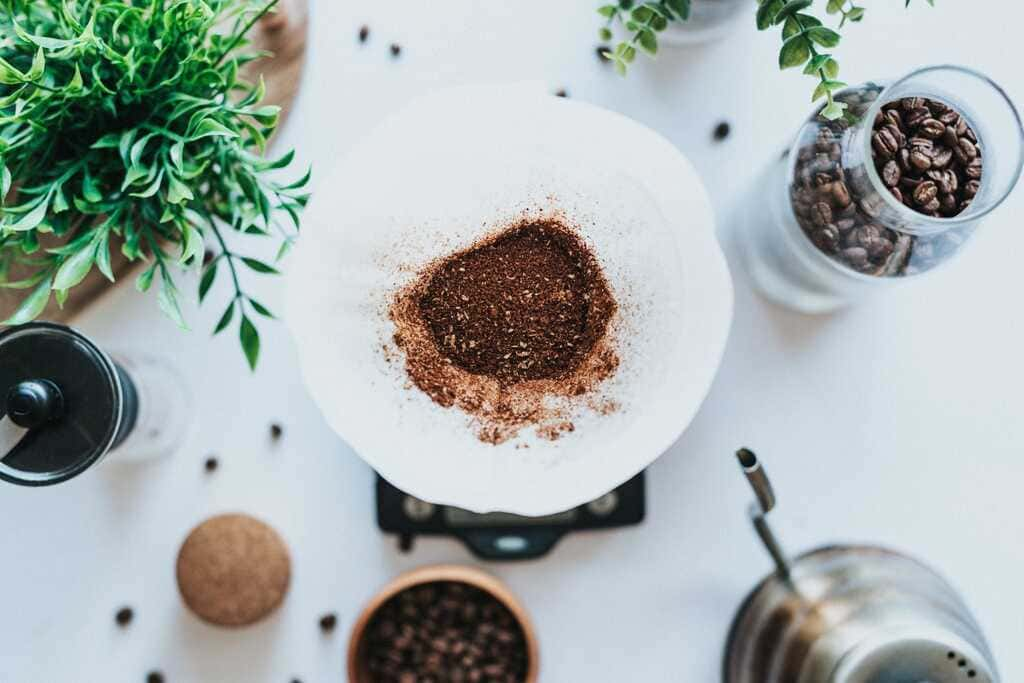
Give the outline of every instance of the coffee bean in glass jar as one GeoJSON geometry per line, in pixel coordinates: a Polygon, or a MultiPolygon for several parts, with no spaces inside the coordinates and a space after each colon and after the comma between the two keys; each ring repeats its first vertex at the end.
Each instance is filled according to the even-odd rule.
{"type": "Polygon", "coordinates": [[[851,135],[883,89],[874,84],[839,92],[835,99],[847,105],[846,116],[836,121],[820,121],[812,137],[799,149],[791,192],[793,211],[802,230],[818,249],[845,267],[862,274],[883,277],[905,276],[930,269],[957,250],[965,240],[965,233],[956,229],[936,231],[916,230],[913,221],[899,216],[880,194],[884,190],[907,208],[928,219],[954,218],[967,209],[980,189],[983,161],[978,137],[963,115],[947,103],[932,98],[906,97],[885,103],[874,118],[870,132],[870,153],[874,179],[864,164],[850,163],[851,135]]]}
{"type": "Polygon", "coordinates": [[[522,627],[509,609],[490,593],[465,583],[454,581],[438,581],[410,587],[394,595],[377,610],[367,626],[362,652],[371,682],[377,683],[523,683],[526,679],[529,663],[527,642],[522,627]]]}
{"type": "Polygon", "coordinates": [[[767,169],[753,192],[743,245],[747,268],[757,288],[773,301],[805,313],[826,313],[870,297],[905,277],[928,271],[959,253],[984,219],[1011,194],[1024,169],[1024,126],[1015,105],[1006,92],[985,75],[963,66],[925,66],[887,84],[867,82],[831,94],[843,115],[834,120],[825,119],[821,105],[801,124],[794,145],[767,169]]]}

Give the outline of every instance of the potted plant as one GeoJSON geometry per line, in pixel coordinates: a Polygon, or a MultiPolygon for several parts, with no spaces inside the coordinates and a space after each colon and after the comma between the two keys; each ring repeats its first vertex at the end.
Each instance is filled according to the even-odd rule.
{"type": "Polygon", "coordinates": [[[215,329],[216,334],[235,322],[248,365],[256,367],[260,342],[254,319],[274,315],[243,290],[243,273],[274,274],[276,266],[231,250],[228,237],[234,233],[265,235],[280,242],[279,259],[296,236],[310,173],[291,183],[275,181],[270,172],[290,166],[294,153],[267,160],[262,152],[277,123],[280,107],[261,105],[265,87],[240,80],[239,68],[260,55],[246,48],[248,31],[277,4],[278,0],[43,0],[28,2],[6,0],[0,3],[0,22],[5,38],[0,47],[0,287],[23,291],[22,303],[4,323],[21,324],[39,316],[52,296],[61,304],[94,268],[113,282],[116,259],[142,263],[135,285],[143,292],[154,288],[160,309],[183,328],[177,282],[181,270],[201,269],[198,298],[204,300],[219,272],[230,275],[233,294],[215,329]]]}
{"type": "MultiPolygon", "coordinates": [[[[830,120],[841,118],[847,105],[833,98],[833,93],[847,85],[838,80],[839,64],[831,50],[839,45],[841,38],[839,31],[849,23],[858,23],[865,17],[865,8],[857,5],[851,0],[824,0],[826,16],[837,18],[836,30],[825,26],[824,20],[812,12],[814,0],[757,0],[756,24],[759,31],[780,27],[782,43],[778,61],[780,69],[803,67],[803,72],[818,80],[811,100],[827,99],[821,115],[830,120]]],[[[736,3],[719,0],[657,0],[642,2],[634,0],[618,0],[598,7],[598,12],[607,21],[600,31],[601,40],[612,40],[614,26],[621,26],[628,35],[613,48],[602,52],[603,56],[612,62],[619,73],[625,75],[639,50],[652,56],[657,53],[659,44],[658,36],[671,29],[688,24],[703,5],[730,5],[711,14],[718,15],[726,22],[736,3]]],[[[932,6],[935,0],[925,0],[932,6]]],[[[908,7],[911,0],[904,0],[908,7]]]]}

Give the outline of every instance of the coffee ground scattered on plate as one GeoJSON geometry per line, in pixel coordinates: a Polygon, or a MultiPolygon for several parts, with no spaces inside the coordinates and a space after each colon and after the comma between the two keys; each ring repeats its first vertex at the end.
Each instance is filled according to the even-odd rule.
{"type": "Polygon", "coordinates": [[[480,439],[495,444],[514,437],[522,426],[535,425],[541,438],[553,439],[576,428],[567,418],[566,402],[589,393],[617,370],[619,360],[608,332],[618,308],[599,263],[587,245],[570,227],[558,220],[523,220],[484,238],[468,248],[428,265],[412,283],[395,294],[388,313],[396,328],[394,342],[404,352],[409,380],[442,407],[457,406],[476,419],[480,439]]]}

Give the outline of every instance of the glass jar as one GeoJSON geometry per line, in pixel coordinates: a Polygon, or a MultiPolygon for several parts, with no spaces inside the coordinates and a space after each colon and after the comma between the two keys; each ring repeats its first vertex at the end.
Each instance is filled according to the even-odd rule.
{"type": "Polygon", "coordinates": [[[982,74],[959,66],[934,66],[921,69],[889,84],[868,83],[835,93],[835,99],[848,107],[842,119],[828,122],[817,110],[800,129],[794,146],[764,172],[742,240],[748,268],[758,288],[772,300],[809,314],[833,311],[901,279],[919,276],[951,258],[966,244],[982,218],[1004,201],[1018,181],[1024,161],[1024,131],[1018,111],[1000,87],[982,74]]]}
{"type": "Polygon", "coordinates": [[[722,37],[739,25],[744,16],[752,26],[755,20],[755,7],[747,0],[691,0],[690,15],[686,21],[670,23],[666,29],[660,33],[658,39],[660,44],[666,46],[682,46],[708,42],[722,37]]]}

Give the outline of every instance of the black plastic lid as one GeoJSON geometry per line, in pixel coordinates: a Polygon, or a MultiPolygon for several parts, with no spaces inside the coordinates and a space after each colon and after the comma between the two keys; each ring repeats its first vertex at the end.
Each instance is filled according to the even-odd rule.
{"type": "Polygon", "coordinates": [[[60,483],[83,472],[102,457],[124,434],[126,386],[124,380],[111,359],[83,335],[68,327],[51,323],[37,322],[7,329],[0,334],[0,418],[11,422],[22,435],[15,445],[0,444],[0,479],[21,485],[36,486],[60,483]]]}

